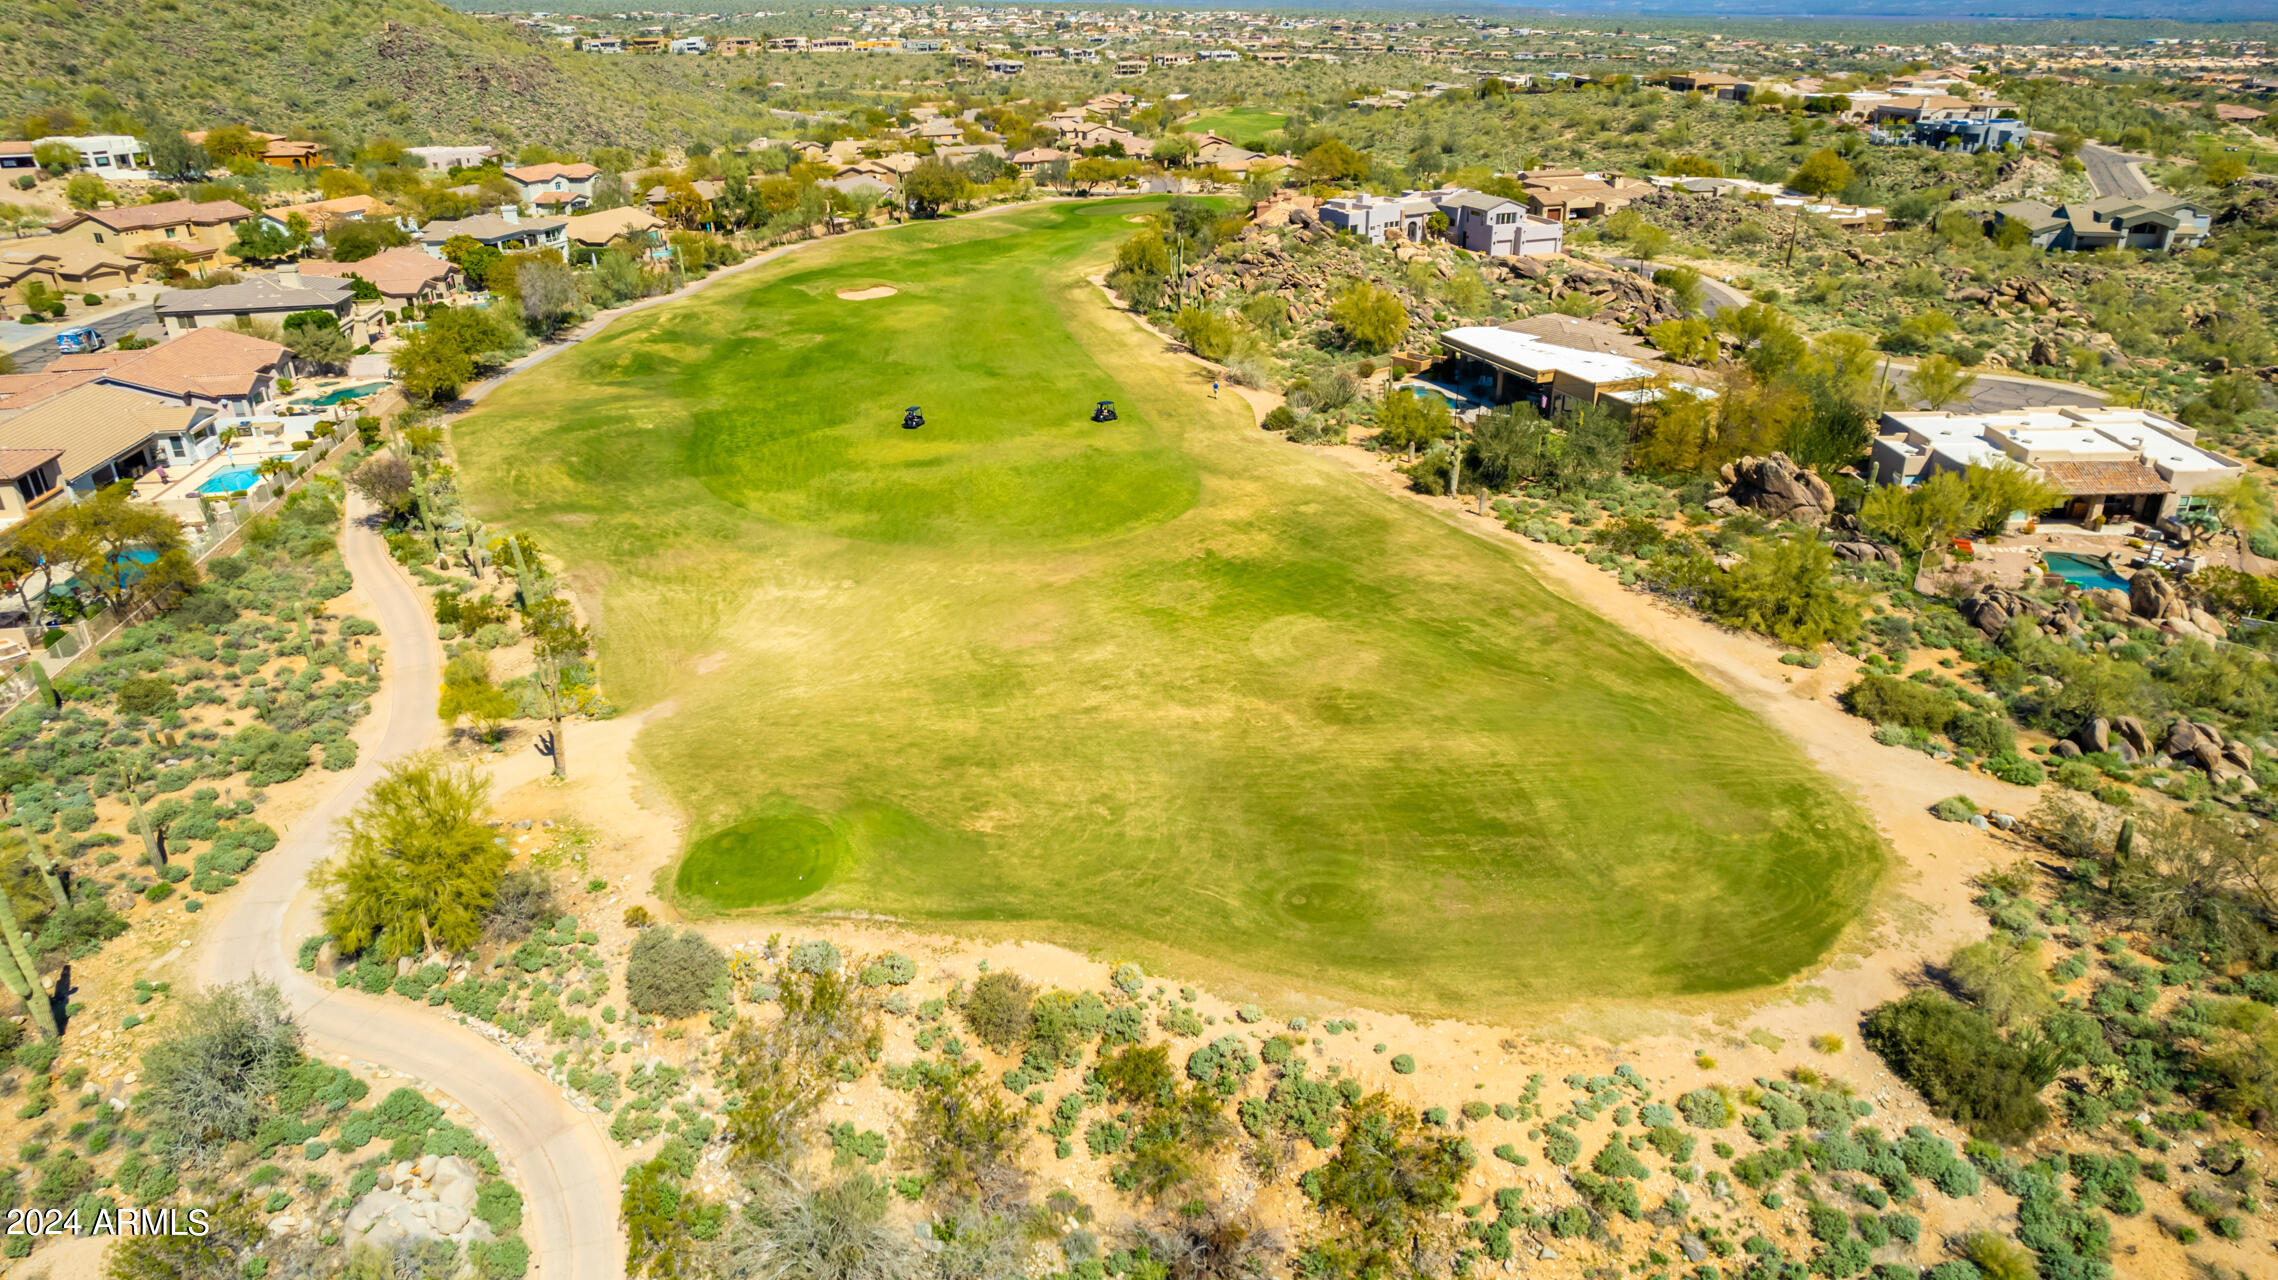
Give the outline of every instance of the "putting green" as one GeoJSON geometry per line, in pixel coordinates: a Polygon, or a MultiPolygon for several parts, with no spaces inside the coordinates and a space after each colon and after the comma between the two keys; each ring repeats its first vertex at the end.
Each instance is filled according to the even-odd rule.
{"type": "Polygon", "coordinates": [[[1869,896],[1884,855],[1862,817],[1769,728],[1656,652],[1541,586],[1516,550],[1465,535],[1324,457],[1255,431],[1246,407],[1104,304],[1090,283],[1144,202],[1098,201],[906,227],[813,246],[686,300],[638,314],[500,389],[453,431],[468,494],[483,516],[529,530],[559,556],[594,614],[610,694],[628,708],[672,705],[640,734],[636,756],[686,812],[695,835],[672,880],[691,908],[863,911],[1081,945],[1112,957],[1439,1012],[1496,1013],[1586,997],[1656,997],[1737,990],[1785,979],[1824,954],[1869,896]],[[1100,398],[1116,400],[1117,422],[1088,420],[1100,398]],[[880,287],[894,295],[849,302],[837,292],[880,287]]]}

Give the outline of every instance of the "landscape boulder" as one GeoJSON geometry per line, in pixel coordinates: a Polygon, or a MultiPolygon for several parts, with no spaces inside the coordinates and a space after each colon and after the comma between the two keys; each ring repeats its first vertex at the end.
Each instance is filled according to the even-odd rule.
{"type": "Polygon", "coordinates": [[[1840,541],[1829,544],[1837,558],[1854,563],[1883,563],[1894,569],[1902,568],[1903,562],[1897,549],[1865,541],[1840,541]]]}
{"type": "Polygon", "coordinates": [[[2137,573],[2130,581],[2129,588],[2130,608],[2134,615],[2155,621],[2187,618],[2187,607],[2180,590],[2173,581],[2161,574],[2149,570],[2137,573]]]}
{"type": "Polygon", "coordinates": [[[1835,495],[1827,482],[1783,453],[1776,452],[1766,457],[1745,457],[1724,465],[1719,474],[1724,489],[1717,495],[1773,519],[1793,521],[1816,526],[1825,524],[1835,508],[1835,495]]]}
{"type": "Polygon", "coordinates": [[[2046,605],[2014,591],[1980,584],[1956,606],[1963,618],[1990,638],[1998,639],[2016,618],[2026,618],[2061,637],[2069,636],[2080,624],[2078,602],[2069,600],[2060,605],[2046,605]]]}
{"type": "Polygon", "coordinates": [[[2120,716],[2113,719],[2112,728],[2122,742],[2133,750],[2138,758],[2147,758],[2154,754],[2154,745],[2150,734],[2140,720],[2129,716],[2120,716]]]}
{"type": "Polygon", "coordinates": [[[2111,734],[2111,724],[2104,717],[2093,717],[2083,724],[2079,734],[2079,744],[2082,749],[2092,752],[2104,752],[2110,750],[2111,734]]]}

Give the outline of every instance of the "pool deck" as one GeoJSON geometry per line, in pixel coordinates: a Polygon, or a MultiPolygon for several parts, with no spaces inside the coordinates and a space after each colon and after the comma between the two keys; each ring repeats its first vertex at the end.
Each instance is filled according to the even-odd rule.
{"type": "MultiPolygon", "coordinates": [[[[217,475],[238,468],[256,467],[271,458],[292,458],[306,445],[306,432],[295,428],[314,419],[293,421],[253,419],[253,435],[240,438],[213,456],[185,465],[168,465],[137,479],[132,495],[138,500],[156,504],[191,525],[202,526],[205,522],[198,489],[217,475]]],[[[213,503],[227,503],[227,495],[201,495],[213,503]]]]}

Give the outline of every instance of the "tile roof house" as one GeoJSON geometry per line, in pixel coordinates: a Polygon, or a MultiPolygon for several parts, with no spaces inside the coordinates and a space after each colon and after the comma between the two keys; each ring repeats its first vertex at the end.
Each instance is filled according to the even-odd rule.
{"type": "Polygon", "coordinates": [[[201,405],[239,417],[249,416],[255,407],[270,398],[275,379],[290,372],[291,352],[281,344],[219,328],[199,328],[150,348],[129,352],[111,351],[59,357],[49,368],[58,373],[94,372],[97,383],[136,391],[172,404],[201,405]]]}
{"type": "Polygon", "coordinates": [[[127,388],[90,384],[65,393],[0,424],[0,451],[53,452],[58,485],[83,495],[162,466],[210,456],[218,446],[213,407],[201,405],[169,405],[127,388]]]}
{"type": "Polygon", "coordinates": [[[1517,175],[1531,214],[1557,222],[1608,215],[1654,190],[1653,184],[1618,177],[1610,181],[1571,167],[1530,170],[1517,175]]]}
{"type": "Polygon", "coordinates": [[[55,496],[62,489],[60,465],[63,449],[50,447],[0,449],[0,527],[10,526],[22,520],[55,496]]]}
{"type": "Polygon", "coordinates": [[[344,280],[302,275],[296,270],[284,269],[271,274],[250,277],[238,283],[205,289],[182,289],[160,292],[153,307],[168,334],[184,334],[196,329],[221,326],[234,320],[258,319],[276,323],[299,311],[319,310],[333,314],[343,330],[351,330],[354,307],[352,286],[344,280]]]}
{"type": "Polygon", "coordinates": [[[637,206],[625,206],[617,209],[570,216],[566,221],[566,233],[571,244],[590,249],[599,249],[613,242],[646,233],[661,231],[667,224],[648,210],[637,206]]]}
{"type": "Polygon", "coordinates": [[[0,289],[12,290],[26,281],[39,280],[61,290],[75,293],[107,291],[132,285],[143,265],[113,250],[90,242],[51,237],[43,241],[22,243],[0,250],[0,289]]]}
{"type": "Polygon", "coordinates": [[[153,250],[160,245],[187,255],[187,261],[228,263],[236,260],[225,251],[234,242],[238,225],[254,217],[254,212],[226,199],[200,202],[183,199],[152,204],[77,211],[49,225],[53,235],[105,247],[147,266],[153,261],[153,250]]]}
{"type": "Polygon", "coordinates": [[[1994,227],[2010,222],[2022,223],[2032,244],[2049,249],[2075,251],[2114,248],[2178,251],[2197,247],[2205,241],[2211,229],[2210,211],[2184,198],[2156,193],[2148,196],[2112,196],[2054,207],[2041,202],[2017,201],[1996,208],[1994,227]]]}
{"type": "Polygon", "coordinates": [[[338,198],[264,209],[259,216],[261,223],[286,230],[288,217],[298,213],[306,222],[313,237],[320,242],[326,232],[344,223],[386,219],[393,211],[389,205],[367,194],[357,194],[338,198]]]}
{"type": "Polygon", "coordinates": [[[0,375],[0,422],[64,392],[96,380],[102,374],[100,369],[60,372],[51,367],[34,373],[0,375]]]}
{"type": "Polygon", "coordinates": [[[441,257],[444,244],[453,237],[465,235],[480,243],[506,251],[549,248],[566,249],[566,219],[559,217],[520,217],[517,212],[504,210],[496,214],[483,214],[457,220],[440,220],[429,224],[420,234],[421,244],[434,256],[441,257]]]}
{"type": "Polygon", "coordinates": [[[356,262],[308,260],[298,264],[302,276],[347,280],[349,276],[359,277],[377,289],[385,300],[398,307],[410,301],[431,299],[448,291],[449,283],[459,268],[414,246],[397,246],[356,262]]]}
{"type": "Polygon", "coordinates": [[[557,210],[582,208],[591,202],[599,170],[589,163],[562,164],[551,163],[506,169],[502,174],[514,187],[519,202],[557,210]]]}
{"type": "Polygon", "coordinates": [[[1071,153],[1050,147],[1037,147],[1014,153],[1010,158],[1012,164],[1024,175],[1033,176],[1044,166],[1058,160],[1071,160],[1071,153]]]}
{"type": "Polygon", "coordinates": [[[1883,483],[1912,485],[1945,470],[1964,474],[1977,467],[2014,466],[2039,476],[2064,496],[2053,514],[2072,519],[2134,519],[2151,525],[2171,517],[2194,496],[2245,473],[2243,462],[2197,446],[2195,429],[2162,414],[2138,408],[2064,406],[1991,413],[1896,411],[1882,415],[1872,453],[1873,474],[1883,483]]]}

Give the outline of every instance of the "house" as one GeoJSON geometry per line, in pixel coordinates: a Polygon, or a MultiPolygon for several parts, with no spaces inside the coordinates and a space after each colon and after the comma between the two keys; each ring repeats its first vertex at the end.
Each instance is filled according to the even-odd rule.
{"type": "Polygon", "coordinates": [[[235,262],[225,251],[235,240],[238,225],[255,216],[251,211],[231,201],[172,200],[154,204],[79,211],[49,225],[54,236],[101,246],[127,257],[148,268],[159,258],[178,255],[184,263],[235,262]],[[173,252],[153,254],[160,245],[173,252]]]}
{"type": "Polygon", "coordinates": [[[565,220],[566,235],[572,245],[589,250],[599,250],[615,242],[636,240],[665,229],[666,223],[647,209],[636,206],[625,206],[601,212],[573,215],[565,220]]]}
{"type": "Polygon", "coordinates": [[[628,53],[637,54],[664,54],[667,50],[669,42],[662,36],[643,36],[625,39],[625,48],[628,53]]]}
{"type": "Polygon", "coordinates": [[[1745,86],[1747,82],[1736,77],[1705,71],[1686,71],[1670,73],[1648,79],[1646,83],[1660,85],[1679,93],[1700,92],[1707,96],[1721,96],[1723,92],[1745,86]]]}
{"type": "Polygon", "coordinates": [[[58,372],[50,368],[38,372],[0,375],[0,421],[5,421],[62,393],[92,382],[100,376],[101,370],[83,370],[58,372]]]}
{"type": "Polygon", "coordinates": [[[1086,152],[1096,148],[1105,148],[1109,152],[1135,157],[1144,157],[1152,154],[1153,144],[1151,140],[1118,126],[1106,124],[1085,124],[1063,131],[1061,142],[1086,152]]]}
{"type": "Polygon", "coordinates": [[[1149,69],[1149,63],[1143,58],[1125,58],[1117,61],[1114,65],[1112,75],[1117,78],[1133,78],[1145,75],[1149,69]]]}
{"type": "Polygon", "coordinates": [[[2202,501],[2197,496],[2245,473],[2243,462],[2197,446],[2195,429],[2157,412],[2136,408],[2058,406],[1982,414],[1903,410],[1883,414],[1872,452],[1873,474],[1880,483],[1914,485],[1944,470],[1964,474],[1976,467],[2014,466],[2036,475],[2063,496],[2051,516],[2091,522],[2128,518],[2152,525],[2202,501]]]}
{"type": "Polygon", "coordinates": [[[1551,256],[1563,252],[1564,223],[1528,214],[1522,202],[1506,197],[1460,190],[1432,194],[1437,209],[1448,218],[1447,239],[1472,252],[1501,256],[1551,256]]]}
{"type": "Polygon", "coordinates": [[[298,171],[311,170],[330,165],[325,144],[309,141],[300,141],[282,138],[273,138],[268,141],[261,159],[268,166],[298,171]]]}
{"type": "Polygon", "coordinates": [[[830,36],[812,40],[807,47],[809,51],[824,53],[836,53],[853,52],[856,43],[850,38],[843,36],[830,36]]]}
{"type": "Polygon", "coordinates": [[[2048,249],[2075,251],[2115,248],[2177,251],[2198,247],[2210,235],[2211,212],[2184,198],[2157,193],[2147,196],[2112,196],[2055,207],[2040,202],[2017,201],[1995,209],[1994,227],[2013,221],[2024,224],[2030,243],[2048,249]]]}
{"type": "Polygon", "coordinates": [[[8,456],[20,474],[18,492],[48,484],[54,486],[26,501],[27,508],[55,499],[89,495],[120,480],[136,478],[162,465],[187,463],[209,456],[219,448],[213,407],[166,404],[126,388],[92,384],[69,391],[0,424],[0,456],[8,456]],[[36,463],[31,454],[50,455],[46,463],[36,463]]]}
{"type": "Polygon", "coordinates": [[[985,64],[985,68],[990,74],[1006,76],[1016,75],[1023,70],[1024,63],[1017,60],[1001,58],[990,58],[985,64]]]}
{"type": "Polygon", "coordinates": [[[1430,216],[1439,211],[1430,197],[1414,193],[1399,197],[1382,197],[1364,193],[1358,196],[1325,200],[1317,212],[1322,225],[1349,232],[1377,244],[1383,243],[1388,231],[1398,230],[1409,242],[1421,241],[1430,216]]]}
{"type": "Polygon", "coordinates": [[[1624,416],[1642,404],[1652,403],[1673,388],[1699,395],[1712,394],[1705,389],[1673,380],[1672,370],[1634,354],[1575,346],[1514,327],[1465,326],[1442,332],[1440,341],[1463,362],[1492,376],[1492,398],[1498,403],[1526,401],[1545,414],[1558,414],[1597,404],[1624,416]]]}
{"type": "Polygon", "coordinates": [[[392,248],[355,262],[305,260],[298,265],[302,276],[348,280],[351,276],[365,281],[380,293],[383,303],[395,310],[413,303],[436,300],[448,293],[459,269],[448,261],[433,256],[418,247],[406,245],[392,248]]]}
{"type": "Polygon", "coordinates": [[[64,450],[57,448],[28,448],[0,449],[0,527],[12,526],[42,507],[62,489],[60,465],[64,450]]]}
{"type": "MultiPolygon", "coordinates": [[[[699,180],[688,184],[698,197],[708,203],[718,199],[725,189],[722,182],[711,180],[699,180]]],[[[645,201],[651,208],[661,208],[671,200],[671,192],[668,185],[660,184],[649,187],[645,194],[645,201]]]]}
{"type": "Polygon", "coordinates": [[[957,121],[938,117],[920,122],[916,127],[916,136],[926,141],[937,143],[945,143],[961,140],[963,136],[963,125],[957,121]]]}
{"type": "Polygon", "coordinates": [[[621,55],[626,51],[623,39],[612,34],[585,38],[578,46],[583,52],[600,55],[621,55]]]}
{"type": "Polygon", "coordinates": [[[722,38],[715,50],[722,58],[731,58],[739,56],[756,56],[761,50],[760,42],[756,38],[738,36],[722,38]]]}
{"type": "Polygon", "coordinates": [[[979,155],[985,154],[992,155],[1001,161],[1007,159],[1007,153],[1003,145],[992,143],[979,144],[963,144],[939,147],[934,154],[934,158],[954,166],[959,166],[979,155]]]}
{"type": "Polygon", "coordinates": [[[1235,173],[1245,173],[1260,167],[1278,167],[1283,163],[1280,159],[1243,148],[1222,140],[1213,139],[1198,146],[1194,160],[1198,166],[1219,168],[1235,173]]]}
{"type": "Polygon", "coordinates": [[[1530,214],[1558,222],[1608,215],[1654,190],[1652,184],[1618,177],[1610,181],[1571,167],[1529,170],[1518,175],[1530,214]]]}
{"type": "Polygon", "coordinates": [[[250,416],[255,408],[270,398],[276,379],[291,372],[291,353],[284,345],[221,328],[197,328],[150,348],[134,351],[109,351],[61,356],[49,368],[58,373],[94,372],[96,384],[127,389],[173,405],[200,406],[239,418],[250,416]]]}
{"type": "Polygon", "coordinates": [[[709,51],[709,41],[703,36],[689,36],[670,40],[667,46],[667,52],[674,55],[703,55],[709,51]]]}
{"type": "Polygon", "coordinates": [[[1917,121],[1912,128],[1911,139],[1917,145],[1975,153],[2025,146],[2030,137],[2030,129],[2023,121],[2005,118],[1990,119],[1942,118],[1917,121]]]}
{"type": "Polygon", "coordinates": [[[591,203],[598,167],[585,163],[562,164],[550,163],[505,169],[502,174],[514,188],[518,202],[556,211],[582,208],[591,203]]]}
{"type": "Polygon", "coordinates": [[[28,146],[25,155],[31,155],[31,148],[51,144],[61,144],[73,147],[79,154],[78,168],[108,178],[141,179],[155,176],[148,170],[149,162],[147,143],[131,135],[52,135],[37,139],[28,146]]]}
{"type": "Polygon", "coordinates": [[[321,243],[325,232],[344,223],[384,219],[393,213],[391,207],[369,195],[358,194],[334,199],[273,208],[263,211],[259,216],[261,223],[282,230],[288,229],[287,218],[296,214],[304,220],[313,238],[321,243]]]}
{"type": "Polygon", "coordinates": [[[502,158],[502,154],[498,149],[485,145],[455,145],[451,146],[429,146],[406,148],[406,154],[417,158],[428,173],[447,173],[454,169],[478,167],[492,163],[502,158]]]}
{"type": "Polygon", "coordinates": [[[1033,177],[1046,166],[1054,162],[1073,159],[1071,153],[1049,147],[1039,147],[1024,150],[1013,154],[1010,158],[1011,162],[1024,176],[1033,177]]]}
{"type": "Polygon", "coordinates": [[[67,293],[105,292],[130,286],[142,271],[142,264],[116,251],[90,242],[50,237],[41,241],[21,242],[0,251],[0,288],[12,293],[19,285],[35,279],[67,293]]]}
{"type": "Polygon", "coordinates": [[[179,289],[160,292],[153,306],[168,335],[178,335],[197,329],[224,325],[236,320],[256,319],[280,324],[288,315],[313,310],[331,313],[344,331],[352,331],[354,306],[352,285],[342,279],[303,275],[289,266],[269,274],[250,277],[238,283],[205,289],[179,289]]]}
{"type": "Polygon", "coordinates": [[[429,224],[420,232],[420,244],[433,256],[442,258],[444,245],[455,237],[466,236],[481,244],[507,252],[543,249],[567,250],[566,219],[558,217],[522,217],[510,207],[493,214],[483,214],[456,220],[440,220],[429,224]]]}
{"type": "Polygon", "coordinates": [[[807,38],[802,36],[782,36],[769,39],[765,45],[770,51],[785,52],[805,52],[809,44],[807,38]]]}
{"type": "Polygon", "coordinates": [[[0,171],[29,170],[38,167],[32,151],[35,144],[29,141],[13,140],[0,140],[0,171]]]}

